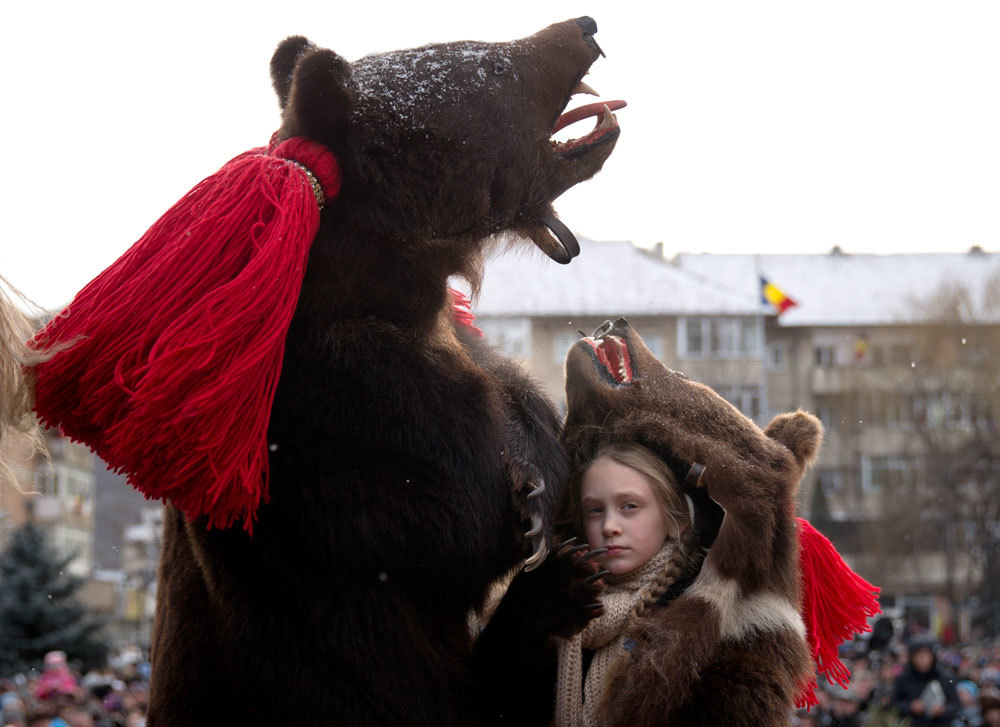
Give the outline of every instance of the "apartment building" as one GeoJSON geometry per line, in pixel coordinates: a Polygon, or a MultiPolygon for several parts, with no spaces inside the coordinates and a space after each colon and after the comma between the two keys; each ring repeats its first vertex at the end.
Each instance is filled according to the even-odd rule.
{"type": "Polygon", "coordinates": [[[765,323],[768,314],[754,299],[734,293],[730,288],[684,271],[655,255],[625,242],[596,242],[581,240],[582,254],[569,265],[558,265],[539,253],[519,251],[493,257],[488,262],[482,288],[474,306],[476,322],[489,339],[523,362],[558,406],[565,409],[563,370],[566,354],[571,344],[609,319],[625,316],[654,354],[669,365],[713,386],[751,417],[758,418],[767,410],[766,382],[763,375],[765,323]]]}
{"type": "Polygon", "coordinates": [[[965,254],[853,255],[836,248],[827,255],[730,255],[682,254],[670,259],[625,243],[581,241],[582,254],[566,267],[534,254],[508,255],[490,259],[475,313],[486,335],[523,361],[557,402],[562,403],[562,363],[570,343],[608,318],[625,315],[664,363],[708,384],[762,425],[777,413],[801,407],[820,416],[827,434],[818,464],[803,481],[799,509],[829,534],[853,566],[883,588],[884,601],[924,615],[925,619],[953,622],[968,635],[983,618],[1000,619],[1000,577],[1000,455],[997,449],[1000,371],[1000,256],[974,248],[965,254]],[[780,313],[762,299],[762,280],[776,286],[795,303],[780,313]]]}
{"type": "Polygon", "coordinates": [[[766,326],[770,400],[776,411],[798,405],[815,412],[823,421],[828,435],[814,477],[805,483],[804,509],[830,535],[855,566],[884,588],[888,601],[922,605],[923,611],[971,635],[980,620],[1000,621],[1000,557],[1000,450],[996,444],[1000,407],[1000,258],[973,246],[966,254],[849,255],[837,248],[826,255],[679,255],[671,261],[682,269],[732,287],[749,297],[759,290],[762,276],[778,285],[798,303],[766,326]]]}
{"type": "Polygon", "coordinates": [[[50,543],[61,556],[73,556],[66,568],[73,575],[88,578],[94,567],[95,475],[95,458],[88,448],[60,436],[54,429],[46,432],[46,443],[52,461],[39,457],[29,458],[26,452],[6,453],[18,482],[16,487],[0,487],[0,544],[5,543],[10,532],[30,517],[47,533],[50,543]]]}

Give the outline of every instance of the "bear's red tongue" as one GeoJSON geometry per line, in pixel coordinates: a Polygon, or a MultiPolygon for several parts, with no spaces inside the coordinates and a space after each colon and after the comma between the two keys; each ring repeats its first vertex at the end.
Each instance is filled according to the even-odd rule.
{"type": "Polygon", "coordinates": [[[617,111],[624,107],[628,104],[623,100],[611,100],[613,101],[597,102],[582,106],[562,114],[557,121],[553,129],[553,134],[570,125],[576,122],[587,118],[601,115],[606,107],[611,111],[617,111]]]}

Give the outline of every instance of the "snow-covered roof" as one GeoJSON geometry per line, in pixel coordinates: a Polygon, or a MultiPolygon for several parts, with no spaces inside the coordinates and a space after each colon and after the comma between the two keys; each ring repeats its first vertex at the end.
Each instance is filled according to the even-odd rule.
{"type": "Polygon", "coordinates": [[[678,254],[671,261],[679,268],[701,279],[713,281],[739,292],[744,299],[759,302],[761,295],[760,276],[765,278],[797,303],[778,318],[782,326],[890,325],[912,322],[921,317],[920,308],[944,288],[959,285],[966,287],[972,302],[974,320],[984,323],[1000,323],[1000,254],[977,251],[949,254],[848,254],[835,250],[828,254],[744,255],[678,254]],[[996,301],[991,310],[987,302],[988,289],[996,301]]]}
{"type": "Polygon", "coordinates": [[[581,254],[567,265],[557,264],[528,243],[497,254],[487,260],[481,293],[473,305],[474,315],[482,316],[606,315],[610,313],[625,315],[674,315],[697,314],[758,315],[763,311],[754,300],[732,293],[726,285],[711,281],[704,281],[649,252],[640,249],[628,242],[597,242],[580,239],[581,254]]]}

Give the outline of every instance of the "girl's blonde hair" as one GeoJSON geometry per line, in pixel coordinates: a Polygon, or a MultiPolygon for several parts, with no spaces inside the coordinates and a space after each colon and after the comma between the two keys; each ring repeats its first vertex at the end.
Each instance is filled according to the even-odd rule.
{"type": "Polygon", "coordinates": [[[36,453],[47,454],[42,433],[33,412],[33,381],[30,367],[46,359],[48,355],[29,348],[25,343],[33,334],[35,325],[15,304],[14,299],[27,300],[0,275],[0,487],[8,483],[19,489],[17,478],[6,459],[16,454],[18,449],[23,447],[28,458],[36,453]]]}

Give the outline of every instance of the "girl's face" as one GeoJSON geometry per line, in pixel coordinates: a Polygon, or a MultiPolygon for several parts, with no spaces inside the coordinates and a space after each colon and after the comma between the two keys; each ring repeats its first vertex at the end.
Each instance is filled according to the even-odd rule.
{"type": "Polygon", "coordinates": [[[663,546],[668,534],[668,526],[661,507],[645,477],[636,471],[607,457],[600,457],[591,464],[585,472],[581,484],[581,506],[584,534],[592,549],[607,547],[609,552],[597,559],[599,564],[614,575],[627,573],[645,564],[663,546]]]}

